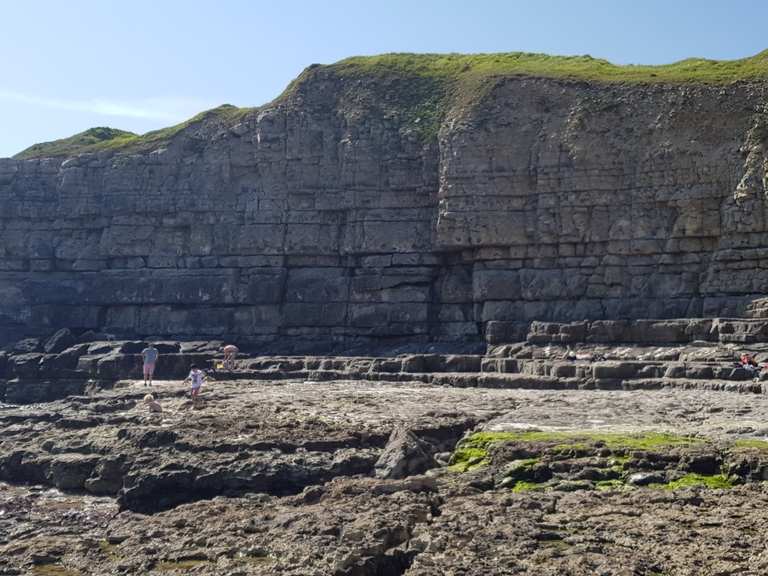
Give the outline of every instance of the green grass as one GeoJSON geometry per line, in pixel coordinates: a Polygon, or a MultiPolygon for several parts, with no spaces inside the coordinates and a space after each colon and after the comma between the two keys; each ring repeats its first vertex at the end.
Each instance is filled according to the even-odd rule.
{"type": "Polygon", "coordinates": [[[519,52],[475,54],[423,54],[393,53],[380,55],[348,58],[331,66],[341,74],[368,75],[403,75],[443,79],[464,79],[481,76],[528,76],[578,79],[606,82],[658,83],[662,82],[677,83],[727,83],[739,80],[762,79],[768,77],[768,49],[754,56],[736,60],[714,60],[691,58],[665,65],[617,65],[605,60],[586,55],[574,56],[553,56],[544,54],[519,52]]]}

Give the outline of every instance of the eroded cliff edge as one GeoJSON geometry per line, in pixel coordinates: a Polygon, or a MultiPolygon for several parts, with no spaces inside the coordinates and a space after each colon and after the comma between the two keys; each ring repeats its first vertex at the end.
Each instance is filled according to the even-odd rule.
{"type": "Polygon", "coordinates": [[[311,67],[275,102],[249,111],[224,106],[151,138],[55,156],[0,160],[0,340],[51,332],[58,327],[97,328],[117,335],[186,338],[222,337],[245,341],[335,341],[364,338],[476,340],[514,338],[532,320],[558,320],[759,315],[768,280],[768,236],[765,205],[766,83],[758,79],[730,82],[625,82],[493,73],[460,92],[448,80],[405,69],[373,69],[342,64],[311,67]]]}

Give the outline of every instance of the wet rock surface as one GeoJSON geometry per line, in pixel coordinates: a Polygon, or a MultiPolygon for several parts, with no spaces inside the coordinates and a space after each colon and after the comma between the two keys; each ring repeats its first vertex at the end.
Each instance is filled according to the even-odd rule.
{"type": "Polygon", "coordinates": [[[0,508],[0,574],[315,574],[319,575],[514,574],[634,575],[763,574],[768,568],[763,530],[768,493],[762,480],[768,476],[768,396],[700,390],[541,390],[443,387],[421,382],[312,381],[220,378],[206,386],[200,405],[193,407],[179,381],[163,381],[151,388],[165,412],[151,416],[140,401],[148,389],[133,381],[120,381],[114,388],[43,404],[0,407],[0,508]]]}

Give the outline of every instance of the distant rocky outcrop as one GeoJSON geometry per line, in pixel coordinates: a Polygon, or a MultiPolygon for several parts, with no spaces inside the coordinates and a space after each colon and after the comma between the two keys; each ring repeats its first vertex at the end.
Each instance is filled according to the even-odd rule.
{"type": "Polygon", "coordinates": [[[512,341],[524,338],[531,322],[761,315],[760,300],[768,289],[768,238],[765,196],[765,103],[768,84],[760,77],[712,76],[704,62],[699,77],[629,68],[625,76],[602,73],[605,63],[576,59],[542,72],[502,55],[486,62],[478,57],[394,56],[309,67],[276,101],[257,109],[218,108],[179,126],[141,136],[116,131],[30,149],[16,159],[0,159],[0,342],[47,336],[59,329],[104,331],[122,338],[229,339],[250,343],[418,340],[512,341]]]}

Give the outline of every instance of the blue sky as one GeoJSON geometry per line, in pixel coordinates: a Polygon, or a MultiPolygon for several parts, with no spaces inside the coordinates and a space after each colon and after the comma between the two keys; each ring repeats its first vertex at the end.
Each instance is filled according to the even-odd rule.
{"type": "Polygon", "coordinates": [[[224,103],[250,107],[272,100],[303,68],[313,63],[330,63],[352,55],[392,52],[483,52],[526,51],[568,55],[589,54],[619,63],[665,63],[691,56],[726,59],[750,56],[768,47],[763,28],[768,20],[768,3],[758,0],[528,0],[388,0],[384,1],[308,0],[259,1],[250,0],[0,0],[0,157],[9,156],[34,143],[68,136],[94,126],[110,126],[142,133],[179,122],[200,111],[224,103]]]}

